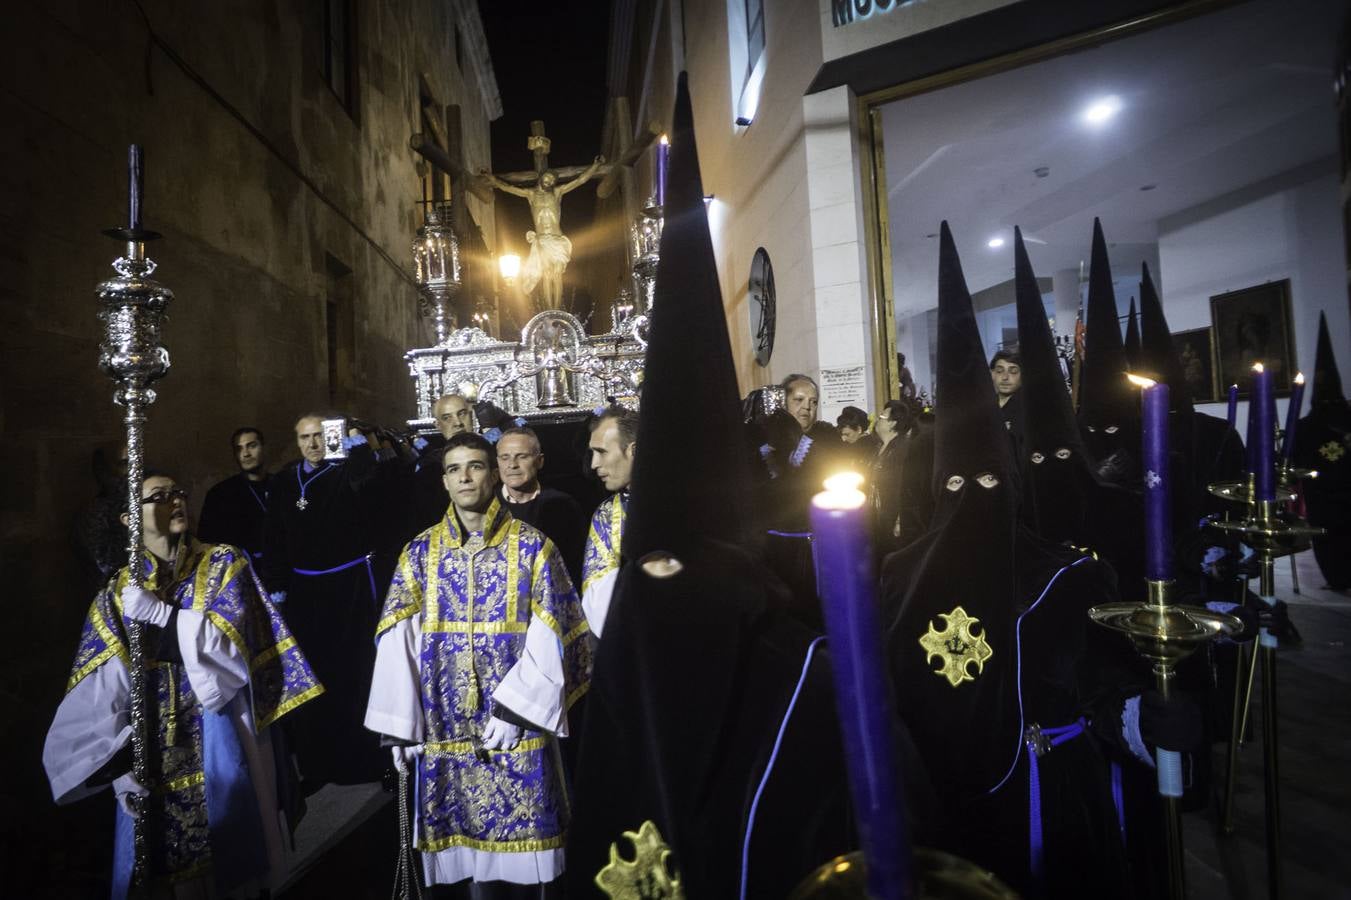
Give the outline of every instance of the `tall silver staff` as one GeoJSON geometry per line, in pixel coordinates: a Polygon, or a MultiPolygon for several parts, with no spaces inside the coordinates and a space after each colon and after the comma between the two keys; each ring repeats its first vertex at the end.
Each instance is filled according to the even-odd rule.
{"type": "MultiPolygon", "coordinates": [[[[131,583],[140,586],[144,579],[142,563],[142,486],[144,466],[144,428],[146,407],[155,401],[155,393],[148,385],[165,374],[169,367],[168,353],[160,344],[161,328],[172,293],[150,277],[157,265],[145,255],[145,242],[159,238],[160,234],[141,228],[143,165],[141,146],[132,144],[129,149],[128,221],[126,227],[104,230],[104,234],[125,244],[125,253],[112,264],[118,275],[98,285],[99,317],[106,327],[100,350],[99,367],[115,381],[114,401],[126,411],[127,455],[128,568],[131,583]]],[[[151,788],[158,766],[151,739],[151,714],[146,691],[145,662],[142,624],[129,622],[131,743],[133,752],[133,775],[142,786],[151,788]]],[[[133,884],[145,884],[149,876],[148,804],[138,802],[134,833],[135,861],[133,884]]]]}

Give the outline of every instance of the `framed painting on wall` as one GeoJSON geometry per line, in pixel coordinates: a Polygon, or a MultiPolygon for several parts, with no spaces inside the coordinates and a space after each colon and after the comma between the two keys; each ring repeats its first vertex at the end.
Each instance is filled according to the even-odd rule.
{"type": "Polygon", "coordinates": [[[1171,334],[1175,351],[1178,355],[1180,368],[1188,390],[1195,403],[1213,402],[1219,399],[1215,375],[1214,332],[1211,327],[1204,327],[1171,334]]]}
{"type": "Polygon", "coordinates": [[[1220,385],[1239,384],[1239,397],[1246,397],[1251,383],[1251,367],[1261,361],[1273,375],[1277,395],[1288,394],[1296,364],[1291,323],[1289,280],[1285,279],[1210,297],[1212,320],[1216,346],[1216,367],[1220,385]]]}

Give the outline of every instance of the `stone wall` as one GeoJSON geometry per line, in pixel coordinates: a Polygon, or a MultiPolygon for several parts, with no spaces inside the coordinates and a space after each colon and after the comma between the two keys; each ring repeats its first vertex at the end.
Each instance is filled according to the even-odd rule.
{"type": "MultiPolygon", "coordinates": [[[[323,75],[324,3],[73,0],[10,9],[8,64],[0,81],[0,192],[0,396],[1,460],[0,576],[6,588],[9,645],[0,656],[0,689],[4,696],[6,777],[0,784],[8,895],[104,895],[112,807],[107,795],[59,811],[52,804],[40,766],[41,741],[61,693],[90,593],[75,564],[70,537],[73,519],[94,494],[90,451],[121,436],[109,383],[96,367],[100,334],[93,291],[121,247],[98,233],[125,220],[126,145],[138,141],[146,154],[145,225],[165,235],[149,247],[160,281],[176,293],[164,335],[173,365],[149,414],[148,457],[192,489],[194,512],[211,482],[234,471],[227,439],[238,424],[256,424],[266,432],[274,466],[296,455],[290,427],[299,412],[330,407],[392,425],[413,414],[413,394],[402,352],[429,342],[410,277],[409,245],[418,224],[421,183],[407,138],[420,129],[419,73],[439,103],[460,105],[468,168],[489,165],[488,119],[501,111],[474,4],[408,0],[370,4],[354,2],[352,110],[345,109],[323,75]],[[336,383],[330,386],[329,314],[335,313],[336,383]]],[[[492,245],[492,208],[471,199],[468,210],[492,245]]]]}

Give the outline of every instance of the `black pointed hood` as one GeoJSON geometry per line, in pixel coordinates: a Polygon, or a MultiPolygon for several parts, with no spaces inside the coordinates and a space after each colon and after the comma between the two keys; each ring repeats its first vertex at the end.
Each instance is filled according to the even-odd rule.
{"type": "Polygon", "coordinates": [[[1099,467],[1108,466],[1112,470],[1111,481],[1128,481],[1137,476],[1139,445],[1139,394],[1125,378],[1128,366],[1118,318],[1110,265],[1101,223],[1095,218],[1092,245],[1085,342],[1086,348],[1079,391],[1078,422],[1086,433],[1085,442],[1099,467]]]}
{"type": "Polygon", "coordinates": [[[1129,304],[1128,322],[1125,336],[1124,345],[1127,360],[1133,371],[1140,365],[1141,351],[1141,338],[1139,324],[1137,317],[1136,300],[1132,297],[1129,304]]]}
{"type": "Polygon", "coordinates": [[[938,347],[936,381],[938,410],[935,434],[934,487],[939,499],[936,521],[941,519],[946,482],[954,474],[968,479],[982,472],[990,472],[1006,483],[1015,473],[1010,444],[991,381],[989,367],[959,258],[946,221],[940,228],[940,260],[938,276],[938,347]]]}
{"type": "Polygon", "coordinates": [[[1319,328],[1310,403],[1311,411],[1319,407],[1344,405],[1346,401],[1336,360],[1333,351],[1324,313],[1320,312],[1319,328]]]}
{"type": "Polygon", "coordinates": [[[743,546],[751,538],[746,517],[750,506],[745,455],[738,440],[742,432],[740,398],[704,201],[690,100],[683,83],[675,104],[665,214],[645,370],[631,498],[623,541],[624,558],[635,559],[659,549],[679,555],[694,534],[743,546]]]}
{"type": "Polygon", "coordinates": [[[675,103],[666,209],[631,492],[621,562],[596,656],[576,764],[566,872],[570,895],[593,896],[597,872],[610,861],[612,844],[631,854],[623,833],[652,822],[672,851],[668,864],[681,876],[687,897],[724,896],[735,890],[741,862],[741,831],[752,793],[775,742],[788,698],[803,678],[793,723],[781,736],[784,760],[797,759],[761,796],[749,886],[751,896],[783,896],[822,859],[847,849],[842,803],[848,792],[828,668],[824,660],[803,676],[803,663],[814,636],[780,615],[784,588],[750,550],[747,466],[738,451],[742,427],[735,375],[704,206],[688,84],[681,74],[675,103]],[[643,566],[644,557],[656,550],[675,556],[680,568],[663,572],[643,566]],[[803,809],[831,810],[815,822],[805,822],[795,813],[803,809]]]}
{"type": "Polygon", "coordinates": [[[1019,342],[1022,362],[1022,387],[1025,409],[1023,458],[1018,461],[1024,476],[1024,517],[1040,535],[1054,541],[1077,538],[1081,531],[1093,479],[1041,295],[1019,228],[1015,228],[1015,279],[1019,342]]]}
{"type": "Polygon", "coordinates": [[[884,567],[884,604],[890,624],[888,638],[898,702],[936,784],[960,795],[975,795],[992,787],[1009,765],[1009,749],[1018,747],[1017,705],[1012,674],[1017,589],[1014,560],[1018,496],[1010,439],[999,412],[967,287],[949,228],[944,222],[940,230],[934,452],[935,508],[929,532],[888,559],[884,567]],[[991,653],[955,685],[938,672],[947,657],[928,653],[920,639],[949,627],[959,630],[964,616],[979,620],[970,630],[991,653]],[[974,721],[989,729],[978,741],[951,741],[974,721]]]}
{"type": "Polygon", "coordinates": [[[1140,286],[1141,350],[1138,365],[1146,376],[1168,384],[1172,412],[1190,414],[1193,410],[1193,400],[1177,353],[1171,337],[1171,333],[1147,263],[1143,263],[1140,286]]]}

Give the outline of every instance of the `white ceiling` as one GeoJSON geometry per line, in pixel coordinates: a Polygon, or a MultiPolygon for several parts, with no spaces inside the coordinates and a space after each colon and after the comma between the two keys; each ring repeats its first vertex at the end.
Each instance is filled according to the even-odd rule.
{"type": "Polygon", "coordinates": [[[1158,220],[1337,152],[1335,100],[1331,85],[1339,27],[1347,6],[1333,0],[1255,0],[1237,7],[981,79],[895,102],[882,111],[895,302],[898,319],[935,306],[938,225],[946,217],[953,230],[971,291],[978,291],[1013,277],[1012,227],[1022,226],[1036,272],[1045,278],[1088,259],[1093,217],[1101,216],[1118,277],[1138,278],[1140,259],[1157,259],[1158,220]],[[1122,110],[1102,127],[1086,126],[1081,112],[1106,94],[1120,98],[1122,110]],[[1007,240],[998,251],[986,246],[995,235],[1007,240]],[[1043,179],[1033,173],[1041,165],[1051,170],[1043,179]]]}

